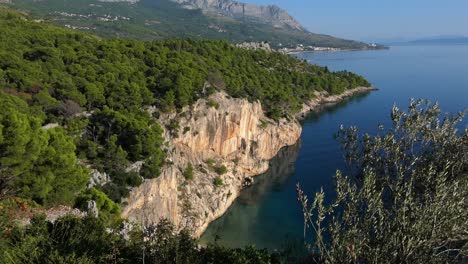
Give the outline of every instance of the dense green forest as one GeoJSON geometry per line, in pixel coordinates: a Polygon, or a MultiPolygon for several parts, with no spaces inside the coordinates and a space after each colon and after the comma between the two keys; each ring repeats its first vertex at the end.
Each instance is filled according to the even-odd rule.
{"type": "MultiPolygon", "coordinates": [[[[214,245],[201,246],[184,231],[177,233],[171,225],[164,221],[157,226],[142,227],[125,225],[120,218],[120,203],[130,187],[139,185],[146,178],[157,177],[166,159],[162,128],[157,119],[158,113],[177,111],[218,90],[224,90],[231,96],[260,101],[271,119],[291,118],[304,102],[313,97],[316,90],[337,94],[351,88],[370,85],[363,77],[347,72],[334,72],[282,54],[238,49],[225,41],[185,39],[148,42],[119,39],[107,39],[29,20],[22,15],[5,9],[0,9],[0,261],[7,263],[143,263],[217,263],[465,263],[468,259],[468,201],[468,129],[460,130],[460,122],[465,115],[442,115],[438,105],[413,100],[407,112],[394,107],[391,113],[392,127],[380,130],[376,136],[363,135],[355,127],[340,129],[336,137],[342,144],[348,170],[336,173],[336,196],[329,200],[319,191],[310,202],[299,187],[299,199],[303,206],[305,219],[313,243],[292,253],[288,251],[270,252],[249,247],[242,249],[229,249],[214,245]],[[52,223],[39,214],[33,217],[29,225],[17,225],[15,217],[28,210],[38,211],[61,204],[86,210],[88,200],[94,200],[99,211],[99,217],[65,216],[52,223]],[[87,188],[91,168],[107,172],[113,180],[103,186],[87,188]],[[137,161],[145,161],[140,172],[126,171],[127,166],[137,161]],[[157,110],[153,117],[144,109],[153,105],[157,110]]],[[[184,172],[184,177],[192,178],[190,166],[184,172]]]]}
{"type": "Polygon", "coordinates": [[[140,176],[147,178],[157,177],[164,160],[162,127],[145,111],[146,107],[154,105],[162,112],[176,111],[217,90],[224,90],[232,96],[261,101],[267,114],[274,119],[290,116],[300,109],[303,102],[313,97],[315,91],[324,90],[334,94],[359,86],[370,86],[364,78],[348,72],[333,73],[328,70],[282,54],[243,50],[234,47],[225,41],[168,40],[151,42],[117,39],[103,39],[95,36],[32,21],[22,15],[2,8],[0,14],[0,74],[1,100],[10,102],[2,104],[0,148],[2,155],[1,166],[15,176],[4,184],[20,197],[31,199],[40,205],[73,204],[73,194],[83,188],[86,181],[86,165],[111,174],[112,182],[98,188],[117,203],[128,191],[128,187],[139,185],[142,180],[140,176]],[[145,161],[140,173],[125,171],[126,166],[137,161],[145,161]],[[59,128],[45,129],[40,127],[50,123],[57,124],[59,128]],[[46,161],[42,160],[48,151],[53,151],[46,161]],[[75,165],[78,158],[82,166],[75,165]]]}
{"type": "MultiPolygon", "coordinates": [[[[437,105],[412,101],[407,113],[394,107],[391,114],[393,126],[387,129],[380,128],[377,136],[363,135],[354,127],[339,130],[336,137],[342,144],[348,170],[336,174],[336,196],[329,201],[321,191],[310,201],[298,186],[298,199],[303,205],[305,222],[311,233],[313,244],[298,250],[271,253],[251,247],[243,249],[228,249],[215,245],[200,246],[184,231],[177,233],[169,223],[163,221],[157,226],[142,227],[125,224],[121,221],[119,203],[130,187],[139,185],[144,178],[157,177],[166,157],[161,127],[157,118],[159,112],[179,111],[184,107],[218,90],[224,90],[231,96],[261,101],[267,114],[274,119],[291,117],[305,101],[313,97],[315,91],[327,91],[333,95],[357,86],[370,86],[364,78],[348,72],[333,72],[281,54],[237,49],[225,41],[171,40],[150,42],[102,38],[32,21],[15,12],[0,8],[0,260],[5,263],[378,263],[466,263],[468,255],[467,217],[468,175],[468,129],[458,130],[464,113],[443,116],[437,105]],[[85,209],[89,200],[95,200],[99,216],[65,216],[51,223],[41,215],[34,216],[28,225],[17,225],[17,217],[29,216],[24,212],[41,212],[46,208],[62,205],[85,209]],[[106,185],[87,188],[91,168],[108,172],[113,180],[106,185]],[[145,161],[140,172],[125,171],[127,166],[135,161],[145,161]],[[154,105],[158,111],[152,117],[145,109],[154,105]]],[[[191,178],[191,170],[188,166],[183,176],[191,178]]]]}
{"type": "Polygon", "coordinates": [[[286,28],[278,28],[271,25],[247,19],[235,19],[228,17],[216,15],[210,16],[200,10],[191,10],[183,8],[178,4],[168,0],[141,0],[137,3],[131,4],[124,2],[108,2],[93,0],[76,0],[72,1],[60,0],[44,0],[40,1],[26,0],[13,0],[11,6],[19,10],[27,12],[36,19],[44,19],[51,22],[76,28],[83,31],[90,32],[107,37],[122,37],[149,40],[175,38],[185,38],[189,37],[196,38],[225,39],[234,43],[257,41],[268,41],[274,48],[285,47],[295,48],[298,44],[351,49],[366,49],[373,48],[362,42],[341,39],[326,35],[310,33],[305,31],[286,28]]]}

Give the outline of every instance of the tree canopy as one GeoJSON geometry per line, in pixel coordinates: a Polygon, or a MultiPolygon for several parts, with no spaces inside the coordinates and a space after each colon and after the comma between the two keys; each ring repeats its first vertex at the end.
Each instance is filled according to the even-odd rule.
{"type": "MultiPolygon", "coordinates": [[[[187,39],[183,40],[143,41],[124,39],[106,39],[34,21],[18,13],[2,8],[0,12],[0,87],[3,99],[16,102],[23,113],[0,114],[6,128],[17,132],[4,131],[1,138],[5,145],[4,164],[23,174],[25,180],[17,186],[26,195],[42,203],[55,192],[52,186],[35,185],[36,180],[42,183],[56,182],[61,164],[76,163],[76,157],[68,154],[74,151],[83,163],[101,171],[109,173],[113,181],[102,188],[116,203],[128,193],[128,188],[142,182],[140,175],[124,170],[128,165],[142,160],[144,164],[139,174],[145,178],[158,177],[165,158],[162,134],[162,129],[158,123],[146,110],[151,105],[161,112],[176,111],[217,90],[224,90],[233,97],[247,98],[252,101],[260,100],[266,113],[274,119],[289,117],[299,110],[304,102],[314,97],[314,91],[327,91],[334,94],[359,86],[370,86],[368,82],[360,76],[347,72],[332,73],[326,68],[313,65],[290,56],[262,51],[251,51],[237,48],[225,41],[187,39]],[[39,157],[35,162],[55,166],[51,170],[29,166],[27,162],[18,162],[22,159],[27,160],[39,157]],[[45,131],[40,127],[54,122],[61,127],[45,131]],[[47,160],[43,154],[54,155],[61,160],[47,160]],[[49,148],[43,147],[47,141],[49,148]]],[[[79,166],[69,166],[69,172],[62,168],[60,174],[76,175],[82,173],[79,166]]],[[[82,179],[79,183],[71,189],[80,189],[82,179]]],[[[68,185],[64,182],[58,185],[68,185]]]]}

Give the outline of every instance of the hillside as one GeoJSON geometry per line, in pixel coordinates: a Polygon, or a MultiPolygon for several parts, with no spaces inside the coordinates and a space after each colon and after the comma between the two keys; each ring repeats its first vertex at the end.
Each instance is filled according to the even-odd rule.
{"type": "MultiPolygon", "coordinates": [[[[159,176],[160,169],[167,161],[162,125],[156,117],[177,112],[214,93],[222,91],[233,97],[261,103],[265,117],[273,123],[292,116],[301,110],[304,103],[316,96],[316,92],[339,94],[356,87],[370,85],[363,77],[347,72],[331,72],[325,69],[282,54],[239,49],[224,41],[169,40],[152,42],[116,39],[109,40],[31,20],[14,12],[0,8],[0,95],[2,110],[0,116],[0,150],[2,154],[0,166],[8,172],[8,181],[0,183],[15,195],[45,207],[60,204],[80,206],[78,197],[109,197],[116,203],[127,195],[129,188],[141,184],[143,178],[154,178],[159,176]],[[103,172],[110,176],[110,181],[102,182],[93,193],[85,188],[91,170],[103,172]]],[[[175,138],[183,130],[177,121],[164,123],[164,128],[175,138]]],[[[209,105],[216,109],[216,102],[208,101],[209,105]]],[[[113,214],[119,211],[112,209],[113,214]]]]}
{"type": "Polygon", "coordinates": [[[58,24],[107,37],[125,37],[146,40],[192,37],[196,38],[225,39],[233,43],[268,41],[274,48],[285,47],[295,48],[299,44],[306,46],[312,46],[331,47],[349,49],[368,49],[381,48],[380,46],[374,47],[360,42],[345,40],[325,35],[307,32],[297,21],[284,11],[274,6],[260,7],[252,5],[245,5],[232,1],[196,1],[174,0],[147,0],[135,1],[113,0],[106,1],[86,0],[67,1],[63,0],[45,0],[41,1],[25,0],[12,0],[10,6],[29,13],[37,19],[43,19],[58,24]]]}
{"type": "MultiPolygon", "coordinates": [[[[118,246],[120,259],[138,260],[142,248],[152,248],[146,257],[160,260],[159,251],[179,251],[192,260],[177,263],[245,263],[242,258],[270,258],[266,252],[249,249],[244,251],[215,248],[200,249],[186,232],[175,237],[174,227],[162,221],[157,230],[164,234],[144,233],[136,226],[132,231],[132,243],[126,243],[121,217],[132,215],[120,209],[135,204],[129,200],[129,192],[133,190],[135,199],[141,194],[149,198],[165,191],[175,197],[191,184],[198,189],[200,180],[214,192],[199,193],[203,199],[227,197],[232,201],[243,182],[238,179],[230,186],[230,179],[240,175],[232,169],[235,163],[246,168],[246,175],[266,169],[270,158],[283,146],[293,143],[300,133],[300,128],[294,117],[306,103],[321,94],[341,94],[355,87],[371,85],[362,77],[348,72],[334,72],[279,53],[245,50],[221,40],[166,40],[149,42],[126,39],[108,39],[52,25],[0,7],[0,236],[0,258],[12,260],[6,263],[36,262],[79,263],[107,263],[118,246]],[[226,159],[206,160],[190,163],[188,151],[180,152],[173,144],[185,145],[185,140],[203,143],[214,133],[221,143],[218,150],[226,159]],[[139,189],[164,181],[170,171],[175,178],[173,188],[160,188],[153,192],[138,193],[139,189]],[[51,224],[37,214],[51,212],[74,213],[51,224]],[[168,244],[155,245],[151,241],[168,241],[172,243],[187,242],[186,247],[175,249],[168,244]],[[243,145],[243,159],[237,160],[230,152],[239,150],[238,144],[243,145]],[[74,238],[77,233],[80,246],[78,252],[74,238]],[[145,244],[147,234],[154,239],[145,244]],[[67,233],[66,237],[57,239],[57,235],[67,233]],[[17,224],[30,222],[27,228],[17,224]],[[31,257],[30,247],[37,249],[31,257]],[[252,164],[250,157],[259,161],[252,164]],[[115,233],[105,230],[122,230],[115,233]]],[[[224,209],[220,207],[210,214],[212,219],[224,209]]],[[[184,209],[183,204],[176,203],[171,210],[184,209]]],[[[213,146],[207,145],[207,152],[214,157],[213,146]]],[[[206,219],[197,218],[201,225],[207,225],[206,219]]]]}
{"type": "Polygon", "coordinates": [[[262,23],[269,24],[276,28],[289,28],[293,30],[305,31],[304,27],[284,10],[275,5],[261,6],[251,4],[247,4],[230,0],[171,0],[182,5],[183,8],[194,9],[199,9],[208,14],[212,13],[216,14],[223,15],[241,20],[251,19],[262,23]]]}

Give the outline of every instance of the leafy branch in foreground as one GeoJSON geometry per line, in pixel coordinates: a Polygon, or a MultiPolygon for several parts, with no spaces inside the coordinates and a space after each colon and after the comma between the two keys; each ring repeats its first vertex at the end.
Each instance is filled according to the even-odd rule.
{"type": "Polygon", "coordinates": [[[298,184],[298,198],[303,207],[305,228],[311,228],[315,231],[314,238],[313,253],[319,256],[316,261],[326,263],[461,263],[468,260],[468,128],[462,131],[456,130],[466,111],[462,112],[455,116],[442,115],[438,105],[427,102],[411,100],[408,113],[401,111],[395,106],[392,111],[393,128],[386,132],[380,126],[378,135],[372,137],[368,135],[360,137],[356,128],[352,127],[348,129],[340,128],[336,138],[342,143],[349,170],[349,177],[337,170],[336,177],[336,197],[330,205],[324,205],[324,191],[317,192],[311,205],[298,184]]]}

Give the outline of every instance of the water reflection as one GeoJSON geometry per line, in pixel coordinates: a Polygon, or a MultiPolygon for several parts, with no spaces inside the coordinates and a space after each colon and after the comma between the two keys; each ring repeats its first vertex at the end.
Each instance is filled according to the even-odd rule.
{"type": "MultiPolygon", "coordinates": [[[[301,123],[318,122],[321,116],[322,117],[326,114],[333,114],[343,108],[353,103],[358,103],[364,100],[369,96],[370,96],[372,92],[364,92],[366,93],[357,94],[351,97],[346,98],[343,100],[339,102],[335,103],[325,104],[321,106],[307,115],[307,117],[301,123]]],[[[374,93],[376,92],[375,90],[374,93]]]]}
{"type": "Polygon", "coordinates": [[[219,244],[227,246],[240,246],[249,244],[255,243],[255,241],[261,241],[262,237],[258,232],[267,227],[260,222],[264,218],[263,214],[268,213],[262,205],[265,199],[269,199],[272,193],[278,193],[286,186],[285,182],[289,180],[294,173],[295,164],[300,148],[300,141],[292,146],[281,149],[277,156],[270,161],[270,166],[267,172],[261,175],[255,177],[255,184],[245,189],[237,199],[235,203],[228,210],[224,216],[210,224],[208,229],[200,239],[202,243],[214,242],[216,239],[219,244]]]}
{"type": "Polygon", "coordinates": [[[279,191],[287,180],[294,174],[294,165],[300,149],[300,139],[299,142],[292,146],[281,149],[277,155],[270,162],[270,166],[267,172],[261,175],[255,177],[255,184],[243,191],[236,201],[242,205],[254,205],[264,198],[266,193],[272,191],[279,191]]]}
{"type": "Polygon", "coordinates": [[[331,144],[336,143],[333,139],[333,134],[338,127],[333,127],[333,132],[326,132],[322,135],[318,135],[314,130],[328,115],[334,116],[341,109],[365,99],[370,94],[362,94],[355,97],[349,98],[339,103],[325,105],[308,115],[302,122],[304,130],[300,141],[293,146],[284,148],[270,162],[269,170],[264,174],[255,177],[255,184],[244,190],[234,203],[221,218],[211,223],[201,239],[202,243],[216,242],[222,245],[232,247],[240,247],[253,244],[260,248],[267,248],[271,250],[300,249],[303,244],[303,224],[301,219],[302,211],[296,199],[295,184],[299,182],[309,187],[314,187],[313,192],[323,185],[327,191],[332,183],[332,177],[337,165],[336,160],[341,157],[329,157],[329,150],[333,153],[338,152],[339,148],[331,148],[331,144]]]}

